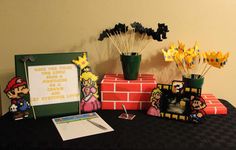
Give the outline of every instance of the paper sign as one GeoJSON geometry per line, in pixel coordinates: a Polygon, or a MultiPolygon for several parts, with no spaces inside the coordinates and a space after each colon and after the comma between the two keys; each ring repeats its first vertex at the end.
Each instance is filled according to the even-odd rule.
{"type": "Polygon", "coordinates": [[[52,119],[53,122],[61,136],[63,140],[64,141],[87,136],[104,133],[114,131],[97,113],[93,112],[93,113],[84,114],[80,115],[66,116],[67,117],[56,118],[52,119]]]}
{"type": "Polygon", "coordinates": [[[33,66],[29,66],[28,69],[29,82],[30,90],[30,101],[32,106],[44,105],[51,104],[62,103],[78,101],[80,100],[80,93],[78,77],[78,71],[77,67],[73,64],[63,64],[61,65],[53,65],[33,66]]]}

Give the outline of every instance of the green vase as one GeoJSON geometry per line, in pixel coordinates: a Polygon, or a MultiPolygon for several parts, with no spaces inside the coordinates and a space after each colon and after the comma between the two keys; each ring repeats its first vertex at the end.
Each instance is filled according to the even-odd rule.
{"type": "Polygon", "coordinates": [[[204,77],[200,75],[196,74],[192,74],[188,76],[183,76],[182,78],[184,83],[186,87],[197,88],[202,88],[202,86],[204,82],[204,77]]]}
{"type": "Polygon", "coordinates": [[[140,65],[141,59],[141,55],[138,55],[137,53],[133,53],[130,55],[123,55],[125,54],[120,55],[120,59],[122,64],[122,67],[125,81],[126,80],[136,80],[138,77],[140,65]]]}

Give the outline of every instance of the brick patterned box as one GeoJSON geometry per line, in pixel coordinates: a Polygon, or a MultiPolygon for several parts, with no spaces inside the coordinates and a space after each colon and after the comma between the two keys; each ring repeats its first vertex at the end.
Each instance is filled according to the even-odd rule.
{"type": "Polygon", "coordinates": [[[124,80],[123,75],[121,74],[106,74],[101,82],[101,93],[102,109],[105,110],[121,110],[122,108],[122,104],[124,104],[127,110],[144,110],[149,108],[150,104],[150,98],[152,90],[157,86],[156,79],[155,81],[154,75],[150,74],[140,74],[137,80],[124,80]]]}
{"type": "Polygon", "coordinates": [[[202,97],[205,101],[207,105],[207,107],[203,110],[205,111],[207,115],[214,114],[225,114],[223,115],[227,114],[227,108],[212,94],[203,94],[201,95],[202,97]]]}

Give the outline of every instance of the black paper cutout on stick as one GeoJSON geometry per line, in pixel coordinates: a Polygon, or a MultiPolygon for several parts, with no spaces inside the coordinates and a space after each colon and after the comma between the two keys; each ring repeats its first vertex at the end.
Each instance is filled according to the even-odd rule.
{"type": "MultiPolygon", "coordinates": [[[[158,23],[158,27],[155,32],[155,30],[151,28],[147,28],[142,25],[142,24],[138,22],[134,22],[130,24],[132,28],[133,28],[135,32],[141,34],[141,35],[145,34],[150,37],[152,37],[152,39],[158,41],[162,41],[163,39],[167,39],[166,33],[169,32],[168,26],[163,23],[158,23]]],[[[119,23],[114,26],[114,27],[110,29],[106,29],[103,31],[102,32],[99,37],[98,40],[102,41],[103,39],[109,37],[107,36],[115,35],[123,33],[126,33],[128,30],[128,26],[124,25],[126,24],[119,23]]]]}
{"type": "Polygon", "coordinates": [[[118,34],[125,33],[128,31],[128,26],[124,25],[126,24],[119,23],[117,24],[112,28],[110,29],[106,29],[103,31],[102,32],[99,37],[98,40],[102,41],[104,38],[108,38],[108,34],[110,37],[110,35],[114,35],[118,34]]]}

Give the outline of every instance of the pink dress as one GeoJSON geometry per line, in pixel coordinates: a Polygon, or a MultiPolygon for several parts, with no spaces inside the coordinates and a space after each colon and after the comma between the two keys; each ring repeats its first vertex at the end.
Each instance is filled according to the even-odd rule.
{"type": "Polygon", "coordinates": [[[80,109],[81,107],[81,111],[88,112],[95,111],[101,108],[101,104],[94,95],[96,92],[97,91],[96,88],[92,87],[84,87],[82,90],[84,96],[81,102],[80,109]]]}
{"type": "Polygon", "coordinates": [[[154,108],[156,107],[152,106],[148,109],[147,113],[148,115],[160,117],[160,109],[154,108]]]}

